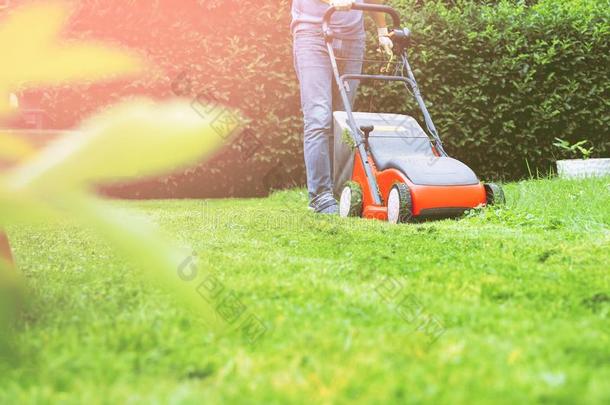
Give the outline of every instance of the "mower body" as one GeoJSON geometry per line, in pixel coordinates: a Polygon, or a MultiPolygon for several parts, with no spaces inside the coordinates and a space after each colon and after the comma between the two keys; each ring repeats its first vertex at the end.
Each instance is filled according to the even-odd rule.
{"type": "Polygon", "coordinates": [[[359,154],[355,153],[346,112],[338,111],[334,113],[334,161],[333,174],[336,194],[339,198],[343,186],[350,180],[362,189],[362,217],[387,220],[387,201],[392,187],[397,184],[405,184],[410,191],[412,220],[454,217],[461,215],[467,210],[486,204],[487,198],[485,187],[470,168],[459,160],[446,156],[441,156],[434,146],[429,137],[414,118],[406,115],[379,113],[353,112],[353,116],[358,127],[374,127],[364,142],[368,160],[377,184],[382,203],[377,205],[371,197],[372,193],[362,160],[359,154]]]}

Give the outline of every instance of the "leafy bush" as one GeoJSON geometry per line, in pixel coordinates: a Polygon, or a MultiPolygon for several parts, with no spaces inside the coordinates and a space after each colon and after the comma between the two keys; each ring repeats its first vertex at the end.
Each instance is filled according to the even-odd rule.
{"type": "MultiPolygon", "coordinates": [[[[556,136],[572,141],[587,138],[593,143],[597,155],[606,155],[610,149],[608,129],[610,125],[610,84],[608,80],[610,61],[610,10],[606,1],[553,1],[547,0],[528,7],[519,2],[500,1],[493,5],[459,2],[451,7],[429,1],[421,8],[414,7],[411,1],[397,1],[408,26],[412,29],[414,46],[410,54],[418,78],[438,128],[446,143],[448,151],[469,163],[477,172],[486,177],[516,178],[527,175],[526,160],[530,166],[546,172],[554,160],[553,141],[556,136]]],[[[378,107],[387,109],[397,102],[392,96],[378,107]]]]}
{"type": "MultiPolygon", "coordinates": [[[[609,16],[606,0],[542,1],[530,6],[510,1],[472,1],[418,2],[414,0],[394,0],[413,32],[412,65],[448,152],[467,162],[483,177],[517,178],[528,175],[527,166],[547,171],[553,159],[553,140],[556,136],[571,142],[588,138],[593,144],[597,155],[607,155],[610,148],[609,129],[609,16]]],[[[133,0],[129,2],[83,0],[66,35],[116,41],[141,50],[159,69],[135,80],[92,85],[60,87],[45,91],[41,102],[59,127],[74,126],[82,117],[128,94],[146,94],[166,99],[177,92],[192,97],[210,98],[241,109],[249,118],[248,130],[210,164],[191,169],[187,173],[132,186],[116,187],[110,192],[143,197],[170,196],[241,196],[263,194],[270,188],[304,183],[301,138],[302,129],[297,82],[293,71],[288,0],[238,0],[183,2],[133,0]]],[[[415,108],[397,88],[381,91],[380,87],[364,86],[358,106],[363,110],[390,111],[405,110],[415,114],[415,108]]]]}

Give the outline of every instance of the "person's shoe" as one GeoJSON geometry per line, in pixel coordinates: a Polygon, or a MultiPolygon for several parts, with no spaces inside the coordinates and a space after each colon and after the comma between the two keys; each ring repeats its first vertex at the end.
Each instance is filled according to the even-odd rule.
{"type": "Polygon", "coordinates": [[[338,215],[339,213],[339,208],[338,204],[334,204],[336,205],[329,206],[329,207],[319,211],[316,212],[320,214],[333,215],[338,215]]]}
{"type": "Polygon", "coordinates": [[[339,211],[338,203],[330,192],[324,192],[315,197],[309,204],[309,208],[316,213],[331,215],[336,215],[339,211]]]}

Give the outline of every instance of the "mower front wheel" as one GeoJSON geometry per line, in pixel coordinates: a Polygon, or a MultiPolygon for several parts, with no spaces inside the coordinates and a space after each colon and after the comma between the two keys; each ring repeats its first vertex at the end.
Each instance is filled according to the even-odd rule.
{"type": "Polygon", "coordinates": [[[388,222],[395,224],[400,223],[405,223],[411,221],[413,217],[412,212],[412,203],[411,192],[408,186],[403,183],[397,183],[391,188],[387,201],[387,210],[388,222]]]}
{"type": "Polygon", "coordinates": [[[358,183],[350,181],[346,183],[342,191],[339,204],[339,210],[340,216],[344,218],[349,217],[361,217],[363,208],[362,189],[358,183]]]}
{"type": "Polygon", "coordinates": [[[484,185],[486,193],[486,201],[487,205],[504,205],[506,202],[504,191],[500,185],[493,183],[486,183],[484,185]]]}

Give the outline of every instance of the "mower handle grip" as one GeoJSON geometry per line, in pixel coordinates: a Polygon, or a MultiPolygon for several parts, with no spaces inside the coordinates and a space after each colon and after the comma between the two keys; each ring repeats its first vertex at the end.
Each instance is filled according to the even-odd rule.
{"type": "MultiPolygon", "coordinates": [[[[390,6],[378,4],[354,3],[350,10],[355,10],[367,12],[379,12],[383,13],[388,14],[392,17],[394,29],[400,29],[400,16],[394,8],[390,6]]],[[[322,24],[323,32],[329,37],[331,33],[330,28],[330,21],[333,14],[337,11],[336,7],[332,6],[327,9],[324,15],[322,24]]]]}

